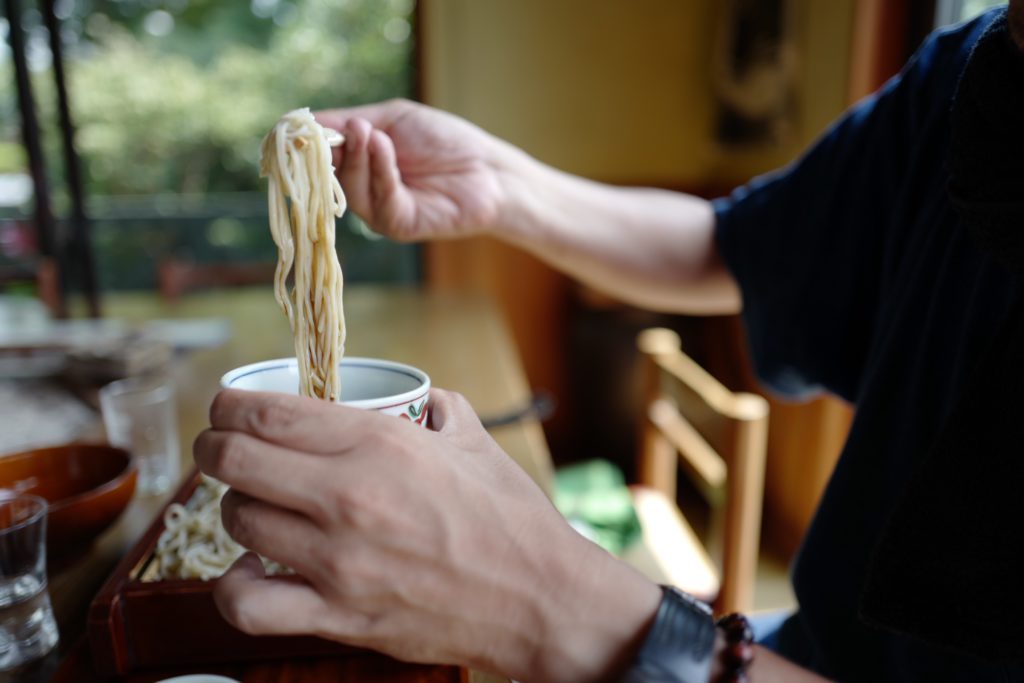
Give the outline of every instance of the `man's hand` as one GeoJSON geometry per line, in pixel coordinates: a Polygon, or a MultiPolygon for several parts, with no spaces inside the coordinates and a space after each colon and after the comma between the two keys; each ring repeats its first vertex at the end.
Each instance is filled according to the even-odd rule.
{"type": "Polygon", "coordinates": [[[223,521],[230,535],[248,548],[295,569],[303,579],[265,577],[256,557],[244,556],[219,582],[214,595],[221,613],[241,630],[254,634],[312,634],[370,648],[410,661],[452,663],[502,673],[523,680],[597,680],[623,664],[637,645],[658,604],[659,589],[575,533],[532,482],[488,436],[464,398],[434,389],[430,408],[434,432],[385,415],[295,396],[233,391],[219,393],[211,409],[212,428],[199,436],[193,451],[202,471],[232,486],[222,503],[223,521]]]}
{"type": "Polygon", "coordinates": [[[515,178],[529,163],[526,155],[459,117],[405,100],[392,100],[367,106],[318,112],[314,115],[322,125],[342,131],[346,139],[343,146],[335,149],[335,164],[350,207],[375,230],[389,237],[402,241],[465,236],[494,229],[500,221],[502,212],[509,201],[509,188],[520,184],[515,178]]]}

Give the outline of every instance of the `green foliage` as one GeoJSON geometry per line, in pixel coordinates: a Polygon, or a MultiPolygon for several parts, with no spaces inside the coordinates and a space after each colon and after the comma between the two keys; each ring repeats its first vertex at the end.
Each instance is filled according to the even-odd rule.
{"type": "Polygon", "coordinates": [[[25,168],[26,164],[23,149],[18,143],[0,141],[0,174],[18,172],[25,168]]]}
{"type": "Polygon", "coordinates": [[[402,33],[400,22],[408,21],[408,3],[361,0],[328,3],[318,0],[299,2],[288,25],[272,30],[263,47],[233,40],[213,30],[226,24],[214,21],[206,32],[200,27],[183,31],[177,43],[138,38],[116,23],[105,26],[92,53],[69,64],[70,95],[75,110],[79,149],[86,162],[90,194],[233,191],[259,188],[256,170],[260,138],[283,112],[303,105],[318,108],[365,102],[409,93],[410,43],[386,39],[402,33]],[[202,39],[207,49],[200,52],[207,62],[187,56],[181,48],[202,39]]]}
{"type": "Polygon", "coordinates": [[[7,142],[17,140],[17,132],[16,122],[18,118],[18,113],[14,85],[14,69],[11,61],[0,59],[0,140],[7,142]]]}
{"type": "MultiPolygon", "coordinates": [[[[259,141],[281,114],[296,107],[324,108],[357,104],[411,94],[411,0],[57,0],[55,5],[62,20],[70,101],[84,173],[99,274],[104,288],[153,287],[157,262],[169,256],[202,262],[273,261],[276,251],[266,227],[264,184],[258,177],[259,141]]],[[[350,214],[339,223],[338,241],[348,281],[415,281],[420,271],[415,247],[368,239],[350,214]]],[[[68,207],[52,74],[37,62],[32,77],[56,213],[66,215],[68,207]]],[[[0,47],[0,173],[25,171],[12,66],[0,47]]],[[[37,14],[25,11],[30,41],[45,43],[37,14]]],[[[29,206],[6,210],[7,214],[25,217],[29,206]]]]}

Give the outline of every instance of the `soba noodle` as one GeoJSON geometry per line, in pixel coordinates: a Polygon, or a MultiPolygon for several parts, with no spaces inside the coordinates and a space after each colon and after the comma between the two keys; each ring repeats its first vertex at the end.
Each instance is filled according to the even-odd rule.
{"type": "MultiPolygon", "coordinates": [[[[274,285],[276,298],[286,314],[292,329],[300,379],[300,394],[337,402],[340,395],[338,365],[344,352],[345,330],[342,303],[342,273],[335,248],[335,217],[341,217],[347,204],[332,167],[330,146],[340,144],[343,139],[339,132],[320,127],[307,108],[292,111],[282,117],[261,143],[260,175],[269,178],[269,216],[272,235],[279,251],[274,285]],[[290,292],[287,287],[288,272],[293,272],[294,283],[290,292]]],[[[165,528],[157,542],[158,579],[219,578],[246,550],[228,535],[221,522],[220,501],[228,486],[205,476],[186,506],[172,503],[165,512],[165,528]]],[[[264,559],[268,572],[280,573],[288,569],[264,559]]]]}
{"type": "MultiPolygon", "coordinates": [[[[159,564],[156,579],[196,579],[209,580],[220,576],[247,550],[228,535],[221,523],[220,500],[229,487],[205,475],[186,505],[174,504],[168,506],[164,516],[165,528],[158,540],[155,555],[159,564]]],[[[282,573],[288,571],[279,564],[264,559],[264,565],[269,573],[282,573]]]]}
{"type": "Polygon", "coordinates": [[[279,251],[275,279],[275,296],[288,318],[293,334],[302,394],[336,402],[340,395],[338,365],[344,352],[345,330],[342,302],[343,279],[335,248],[335,218],[343,214],[347,203],[332,166],[330,146],[343,142],[343,136],[336,131],[323,128],[315,121],[307,107],[286,113],[267,135],[261,146],[261,175],[269,179],[268,203],[271,232],[279,251]],[[294,276],[293,289],[287,290],[287,280],[290,270],[294,276]]]}

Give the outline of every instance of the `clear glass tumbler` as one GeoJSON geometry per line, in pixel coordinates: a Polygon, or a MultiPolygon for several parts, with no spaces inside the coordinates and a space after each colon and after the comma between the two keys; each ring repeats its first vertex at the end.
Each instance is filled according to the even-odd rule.
{"type": "Polygon", "coordinates": [[[176,482],[180,473],[180,457],[174,389],[169,379],[164,377],[137,377],[117,381],[103,387],[99,393],[102,412],[108,440],[112,445],[126,449],[133,454],[138,469],[137,490],[143,495],[165,492],[176,482]]]}
{"type": "Polygon", "coordinates": [[[10,670],[42,657],[57,644],[59,637],[47,588],[45,540],[47,504],[41,497],[27,495],[0,498],[0,671],[10,670]]]}

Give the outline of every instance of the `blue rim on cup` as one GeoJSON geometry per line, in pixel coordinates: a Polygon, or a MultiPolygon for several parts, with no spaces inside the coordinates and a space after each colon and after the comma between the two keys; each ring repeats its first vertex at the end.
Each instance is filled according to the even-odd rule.
{"type": "MultiPolygon", "coordinates": [[[[396,415],[420,424],[425,424],[427,417],[427,405],[431,383],[429,376],[424,371],[409,365],[387,360],[358,357],[344,357],[340,363],[341,403],[348,406],[396,415]]],[[[280,358],[246,365],[230,371],[222,376],[220,384],[224,388],[297,394],[299,381],[296,358],[280,358]]]]}

